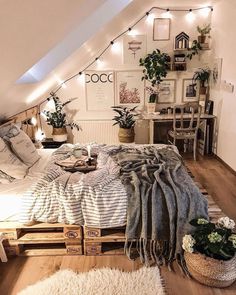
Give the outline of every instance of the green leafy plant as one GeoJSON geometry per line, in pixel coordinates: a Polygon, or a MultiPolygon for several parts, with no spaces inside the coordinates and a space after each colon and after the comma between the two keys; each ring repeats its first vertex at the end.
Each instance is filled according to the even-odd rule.
{"type": "Polygon", "coordinates": [[[185,56],[191,60],[194,57],[192,56],[198,55],[200,50],[202,50],[201,44],[196,40],[193,40],[192,45],[190,48],[188,48],[189,53],[185,56]]]}
{"type": "Polygon", "coordinates": [[[203,36],[204,36],[210,33],[211,29],[211,25],[209,24],[207,25],[202,26],[204,27],[197,26],[197,30],[200,35],[203,36]]]}
{"type": "Polygon", "coordinates": [[[72,100],[67,100],[66,102],[62,103],[58,97],[53,93],[51,94],[54,102],[55,108],[55,110],[53,111],[44,110],[43,113],[46,117],[46,121],[48,125],[50,125],[54,128],[63,128],[69,126],[71,129],[76,128],[78,131],[82,129],[81,128],[80,125],[74,122],[68,122],[67,117],[66,119],[66,114],[63,110],[66,105],[72,102],[72,100]]]}
{"type": "Polygon", "coordinates": [[[128,129],[132,128],[135,124],[135,116],[139,115],[136,113],[135,112],[135,108],[136,110],[137,106],[134,107],[130,109],[130,108],[122,106],[113,106],[112,108],[118,115],[115,116],[112,120],[116,121],[113,125],[119,124],[120,129],[121,128],[128,129]]]}
{"type": "Polygon", "coordinates": [[[199,68],[194,74],[192,80],[195,81],[200,81],[200,85],[201,87],[205,87],[206,82],[208,85],[210,76],[211,73],[211,70],[208,68],[199,68]]]}
{"type": "Polygon", "coordinates": [[[229,260],[235,255],[236,251],[236,234],[232,232],[235,226],[235,222],[227,217],[223,217],[218,220],[216,224],[209,221],[203,218],[200,218],[191,220],[190,224],[195,227],[195,232],[191,235],[189,234],[184,236],[182,246],[184,250],[191,253],[196,252],[202,253],[209,257],[216,259],[223,260],[229,260]]]}
{"type": "Polygon", "coordinates": [[[151,53],[147,54],[144,58],[140,58],[139,63],[139,65],[144,67],[142,80],[147,80],[151,82],[152,86],[157,85],[158,85],[162,82],[162,78],[166,77],[167,75],[167,71],[169,67],[170,58],[168,54],[164,53],[162,53],[158,48],[151,53]]]}

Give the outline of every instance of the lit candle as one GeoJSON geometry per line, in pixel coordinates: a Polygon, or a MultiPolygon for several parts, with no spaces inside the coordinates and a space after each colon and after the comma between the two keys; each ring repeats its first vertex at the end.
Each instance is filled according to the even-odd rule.
{"type": "Polygon", "coordinates": [[[88,157],[90,160],[91,156],[91,146],[89,145],[87,147],[88,157]]]}

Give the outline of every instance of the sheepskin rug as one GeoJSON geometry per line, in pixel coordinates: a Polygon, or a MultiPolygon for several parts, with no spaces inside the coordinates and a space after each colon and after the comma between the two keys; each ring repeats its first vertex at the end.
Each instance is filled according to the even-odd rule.
{"type": "Polygon", "coordinates": [[[165,294],[162,281],[158,267],[143,267],[137,271],[131,272],[123,272],[119,270],[111,269],[107,268],[92,270],[86,273],[76,273],[70,270],[62,270],[57,272],[48,278],[38,282],[31,286],[29,286],[17,295],[160,295],[165,294]]]}

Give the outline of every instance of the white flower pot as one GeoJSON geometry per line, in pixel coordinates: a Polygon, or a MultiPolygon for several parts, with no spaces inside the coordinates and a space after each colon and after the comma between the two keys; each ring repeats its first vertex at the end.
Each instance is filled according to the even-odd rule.
{"type": "Polygon", "coordinates": [[[147,112],[150,113],[154,113],[156,108],[156,103],[148,103],[147,106],[147,112]]]}

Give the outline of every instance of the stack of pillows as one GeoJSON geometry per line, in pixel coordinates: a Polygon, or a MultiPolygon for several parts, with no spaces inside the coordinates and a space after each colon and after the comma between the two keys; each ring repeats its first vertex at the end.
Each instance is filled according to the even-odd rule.
{"type": "Polygon", "coordinates": [[[0,127],[0,183],[4,184],[9,183],[16,179],[23,179],[26,175],[29,169],[34,163],[38,161],[40,157],[33,143],[26,133],[20,129],[17,125],[11,124],[6,126],[0,127]]]}

